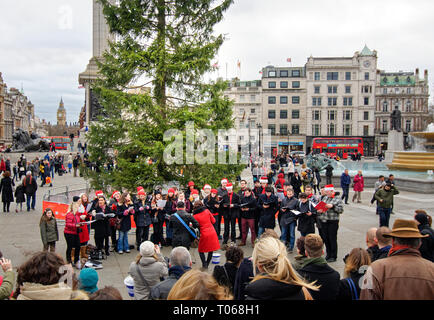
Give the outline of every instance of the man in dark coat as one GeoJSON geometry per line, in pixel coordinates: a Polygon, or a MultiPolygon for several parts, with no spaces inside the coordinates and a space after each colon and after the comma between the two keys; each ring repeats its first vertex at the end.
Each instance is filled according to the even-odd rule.
{"type": "Polygon", "coordinates": [[[348,204],[349,190],[349,189],[351,182],[351,178],[348,173],[348,169],[345,169],[341,176],[341,187],[343,190],[343,194],[341,198],[341,199],[345,201],[345,204],[348,204]]]}
{"type": "MultiPolygon", "coordinates": [[[[180,246],[186,247],[189,251],[192,240],[191,238],[192,236],[191,234],[182,223],[176,216],[175,214],[171,214],[169,221],[169,227],[172,228],[173,233],[172,240],[172,244],[173,248],[180,246]]],[[[190,223],[193,228],[199,228],[199,223],[195,220],[193,216],[185,211],[185,203],[181,201],[178,201],[177,206],[177,215],[190,227],[190,223]]]]}
{"type": "Polygon", "coordinates": [[[265,194],[260,195],[258,202],[258,207],[261,208],[261,214],[259,223],[259,227],[258,238],[260,237],[263,232],[267,229],[275,229],[275,215],[278,209],[278,199],[273,193],[272,187],[267,186],[265,189],[265,194]]]}
{"type": "Polygon", "coordinates": [[[163,281],[157,284],[151,288],[150,299],[155,300],[167,300],[170,291],[175,284],[178,280],[183,274],[191,269],[192,263],[191,256],[188,250],[184,247],[180,246],[172,249],[169,260],[169,271],[168,269],[169,276],[163,281]]]}
{"type": "Polygon", "coordinates": [[[230,234],[232,242],[236,243],[236,219],[239,218],[240,199],[238,195],[233,192],[233,186],[231,182],[226,184],[227,193],[223,196],[222,200],[223,214],[224,222],[224,226],[223,245],[227,245],[229,238],[229,234],[230,234]]]}
{"type": "Polygon", "coordinates": [[[30,211],[30,208],[35,211],[36,193],[36,192],[38,188],[37,182],[35,177],[32,177],[32,176],[31,172],[27,172],[26,176],[23,180],[24,191],[26,195],[27,201],[26,200],[27,206],[27,211],[30,211]]]}
{"type": "Polygon", "coordinates": [[[428,216],[423,213],[416,213],[415,218],[419,230],[421,234],[425,236],[428,235],[427,237],[421,239],[421,245],[419,249],[422,257],[434,263],[434,231],[430,226],[428,220],[428,216]]]}
{"type": "Polygon", "coordinates": [[[0,186],[0,191],[2,195],[3,208],[3,212],[10,212],[10,203],[14,201],[13,190],[13,186],[15,186],[14,182],[10,176],[10,171],[6,171],[2,174],[5,176],[1,179],[0,186]]]}
{"type": "Polygon", "coordinates": [[[326,184],[332,184],[332,180],[333,172],[334,169],[332,165],[330,163],[325,167],[326,171],[326,184]]]}
{"type": "Polygon", "coordinates": [[[384,237],[384,234],[390,233],[392,231],[387,227],[381,227],[376,230],[376,234],[377,246],[378,250],[371,255],[371,262],[373,262],[380,259],[387,258],[392,244],[392,239],[390,238],[384,237]]]}
{"type": "Polygon", "coordinates": [[[290,254],[293,250],[295,242],[295,229],[297,225],[297,219],[296,215],[291,211],[296,209],[299,201],[294,195],[293,188],[288,188],[286,191],[286,196],[282,201],[280,207],[279,216],[278,218],[281,230],[281,234],[280,241],[284,242],[290,254]]]}
{"type": "Polygon", "coordinates": [[[321,237],[315,234],[308,234],[305,238],[305,251],[307,255],[307,258],[298,272],[304,278],[309,282],[318,281],[314,284],[320,286],[319,291],[309,290],[314,300],[336,300],[339,292],[340,280],[340,276],[338,272],[329,266],[323,256],[324,251],[323,249],[324,245],[321,237]]]}
{"type": "MultiPolygon", "coordinates": [[[[220,240],[222,239],[221,232],[221,222],[224,212],[224,210],[223,205],[219,205],[218,211],[218,215],[215,217],[217,221],[217,228],[216,233],[217,231],[218,239],[220,240]]],[[[221,185],[222,186],[217,189],[217,193],[218,201],[222,203],[223,196],[227,194],[226,184],[227,186],[228,180],[225,178],[221,180],[221,185]]]]}

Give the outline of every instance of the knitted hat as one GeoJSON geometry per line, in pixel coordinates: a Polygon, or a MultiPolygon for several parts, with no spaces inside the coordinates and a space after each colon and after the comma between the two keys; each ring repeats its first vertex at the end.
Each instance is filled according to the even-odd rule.
{"type": "Polygon", "coordinates": [[[283,173],[279,173],[278,176],[278,178],[282,178],[283,179],[284,178],[284,174],[283,173]]]}
{"type": "Polygon", "coordinates": [[[218,193],[217,189],[213,189],[212,188],[211,193],[213,193],[217,194],[218,193]]]}
{"type": "Polygon", "coordinates": [[[144,241],[140,246],[140,255],[143,257],[149,257],[155,254],[155,247],[153,242],[149,241],[144,241]]]}
{"type": "Polygon", "coordinates": [[[169,188],[168,191],[168,193],[173,192],[171,193],[175,193],[175,190],[173,188],[169,188]]]}
{"type": "Polygon", "coordinates": [[[137,192],[138,190],[137,194],[140,195],[146,195],[146,193],[143,187],[139,186],[138,188],[137,186],[137,192]]]}
{"type": "Polygon", "coordinates": [[[93,293],[97,291],[98,290],[97,285],[99,279],[98,274],[96,270],[92,268],[86,268],[82,269],[79,275],[80,289],[81,289],[89,293],[93,293]]]}
{"type": "Polygon", "coordinates": [[[189,181],[188,183],[188,187],[193,186],[195,185],[193,181],[189,181]]]}
{"type": "Polygon", "coordinates": [[[191,191],[190,195],[197,194],[199,194],[198,190],[195,189],[191,190],[191,191]]]}

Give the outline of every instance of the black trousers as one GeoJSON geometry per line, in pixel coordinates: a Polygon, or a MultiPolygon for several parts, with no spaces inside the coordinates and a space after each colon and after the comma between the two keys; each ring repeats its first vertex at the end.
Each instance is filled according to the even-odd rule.
{"type": "Polygon", "coordinates": [[[3,212],[9,212],[10,207],[10,203],[12,202],[3,202],[3,212]]]}
{"type": "Polygon", "coordinates": [[[349,186],[345,186],[347,187],[342,187],[343,191],[343,193],[341,199],[345,201],[345,203],[348,203],[349,191],[349,186]]]}
{"type": "Polygon", "coordinates": [[[139,247],[141,243],[148,240],[149,236],[149,226],[144,226],[146,227],[136,227],[136,243],[137,247],[139,247]]]}
{"type": "Polygon", "coordinates": [[[326,249],[326,257],[329,258],[337,259],[338,244],[337,243],[337,234],[339,226],[339,221],[337,220],[330,220],[322,224],[322,236],[324,237],[326,249]]]}
{"type": "Polygon", "coordinates": [[[115,226],[110,226],[110,235],[112,247],[114,247],[116,251],[117,249],[117,238],[116,240],[117,234],[117,230],[115,226]]]}
{"type": "Polygon", "coordinates": [[[160,221],[160,219],[157,223],[153,223],[153,231],[152,242],[153,240],[154,244],[159,244],[160,242],[163,246],[164,242],[163,230],[164,224],[163,226],[164,221],[160,221]]]}
{"type": "Polygon", "coordinates": [[[203,267],[205,267],[209,265],[212,259],[213,253],[214,252],[208,252],[208,255],[206,259],[205,258],[205,253],[199,252],[199,254],[203,267]]]}
{"type": "Polygon", "coordinates": [[[110,252],[109,251],[109,236],[105,236],[101,237],[95,237],[95,242],[96,246],[99,251],[105,250],[106,253],[110,252]]]}
{"type": "Polygon", "coordinates": [[[225,215],[224,218],[224,228],[223,243],[225,244],[227,243],[229,238],[229,233],[232,242],[236,242],[236,232],[235,228],[236,224],[236,217],[228,216],[225,215]]]}
{"type": "Polygon", "coordinates": [[[332,184],[332,176],[326,176],[326,184],[332,184]]]}
{"type": "Polygon", "coordinates": [[[73,262],[74,264],[78,262],[80,258],[80,242],[78,234],[74,235],[74,234],[63,233],[67,244],[66,255],[66,259],[68,263],[72,263],[71,258],[71,253],[73,248],[75,249],[74,256],[74,260],[73,262]]]}
{"type": "Polygon", "coordinates": [[[215,216],[216,220],[217,220],[216,225],[216,230],[217,236],[220,236],[221,234],[221,222],[223,215],[221,212],[218,212],[218,215],[215,216]]]}

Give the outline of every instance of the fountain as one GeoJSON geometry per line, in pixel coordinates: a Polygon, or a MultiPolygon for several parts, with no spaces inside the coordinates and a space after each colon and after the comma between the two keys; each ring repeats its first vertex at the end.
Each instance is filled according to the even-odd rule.
{"type": "Polygon", "coordinates": [[[386,165],[390,169],[404,170],[421,171],[427,172],[429,170],[434,170],[434,127],[434,123],[428,124],[427,131],[421,132],[413,132],[409,134],[413,137],[413,145],[412,150],[408,151],[398,152],[394,152],[394,155],[392,163],[386,165]],[[428,152],[427,150],[432,151],[432,152],[428,152]]]}

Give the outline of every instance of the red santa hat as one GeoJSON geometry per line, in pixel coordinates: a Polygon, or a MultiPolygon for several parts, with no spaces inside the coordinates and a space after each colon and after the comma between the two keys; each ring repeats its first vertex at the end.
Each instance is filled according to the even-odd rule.
{"type": "Polygon", "coordinates": [[[191,195],[196,194],[198,195],[199,194],[198,190],[195,189],[191,190],[191,194],[190,192],[191,195]]]}
{"type": "Polygon", "coordinates": [[[203,188],[203,190],[206,189],[212,189],[210,185],[209,184],[205,184],[203,188]]]}
{"type": "Polygon", "coordinates": [[[228,189],[232,189],[233,187],[232,183],[227,183],[226,188],[228,189]]]}
{"type": "Polygon", "coordinates": [[[224,178],[221,180],[221,184],[226,183],[228,183],[228,179],[224,178]]]}
{"type": "Polygon", "coordinates": [[[137,194],[140,195],[146,195],[146,193],[143,187],[139,186],[138,188],[137,186],[137,194]]]}
{"type": "Polygon", "coordinates": [[[327,191],[334,191],[334,185],[332,184],[328,184],[330,185],[325,185],[324,190],[327,191]]]}
{"type": "Polygon", "coordinates": [[[111,198],[114,198],[115,194],[119,193],[118,194],[120,195],[121,194],[120,191],[116,190],[114,190],[111,196],[111,198]]]}
{"type": "Polygon", "coordinates": [[[103,191],[102,190],[98,190],[96,191],[95,192],[95,196],[98,197],[103,197],[104,195],[103,196],[103,191]]]}
{"type": "Polygon", "coordinates": [[[193,181],[189,181],[188,183],[188,187],[192,186],[196,186],[195,185],[193,181]]]}
{"type": "Polygon", "coordinates": [[[260,183],[268,183],[268,178],[266,177],[261,177],[260,179],[260,183]]]}

